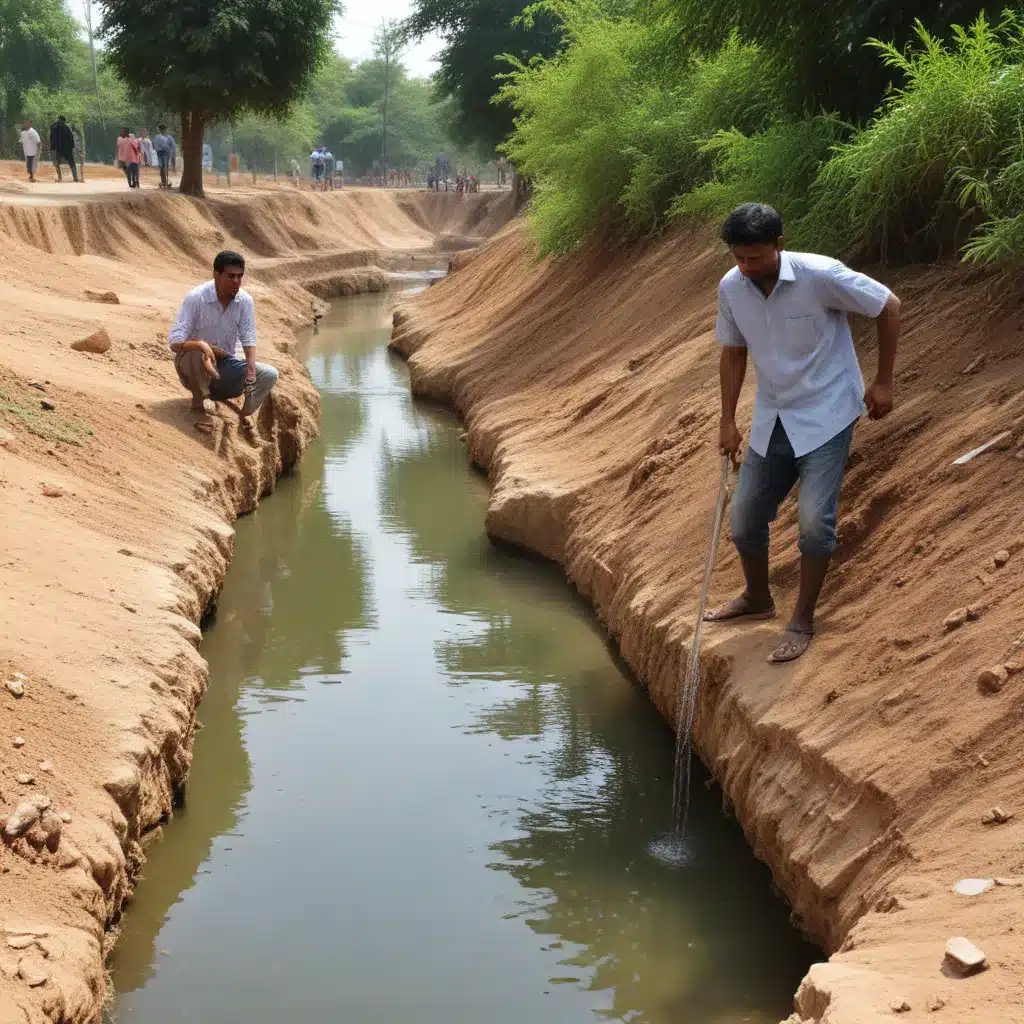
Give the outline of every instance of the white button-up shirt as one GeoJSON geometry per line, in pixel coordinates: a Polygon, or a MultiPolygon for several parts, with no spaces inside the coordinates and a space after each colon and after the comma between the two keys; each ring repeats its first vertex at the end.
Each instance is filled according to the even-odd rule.
{"type": "Polygon", "coordinates": [[[241,349],[256,346],[256,335],[254,305],[252,298],[244,289],[240,289],[225,310],[217,296],[215,282],[211,280],[193,289],[185,296],[174,324],[169,332],[168,341],[172,344],[192,339],[205,341],[237,357],[242,357],[241,349]]]}
{"type": "Polygon", "coordinates": [[[780,419],[797,458],[817,448],[858,419],[864,413],[864,388],[846,313],[851,311],[876,319],[891,294],[886,286],[826,256],[784,251],[780,255],[779,280],[767,298],[757,285],[734,268],[720,280],[716,336],[721,345],[748,348],[756,370],[757,390],[749,446],[764,457],[776,420],[780,419]]]}

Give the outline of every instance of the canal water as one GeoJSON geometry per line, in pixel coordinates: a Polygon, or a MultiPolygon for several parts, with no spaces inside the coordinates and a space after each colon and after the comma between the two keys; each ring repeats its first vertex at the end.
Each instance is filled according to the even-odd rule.
{"type": "Polygon", "coordinates": [[[323,438],[258,511],[238,523],[234,561],[202,649],[212,671],[185,804],[154,846],[111,963],[116,994],[107,1014],[115,1024],[338,1022],[346,1024],[581,1024],[597,1020],[664,1024],[773,1024],[790,1013],[792,993],[816,953],[789,927],[787,910],[735,825],[721,814],[720,796],[695,780],[686,852],[678,864],[651,855],[670,819],[673,743],[668,729],[604,644],[594,619],[556,568],[492,546],[483,530],[487,483],[468,468],[458,422],[445,412],[410,400],[405,366],[386,349],[395,296],[384,294],[339,301],[307,344],[308,366],[323,398],[323,438]]]}

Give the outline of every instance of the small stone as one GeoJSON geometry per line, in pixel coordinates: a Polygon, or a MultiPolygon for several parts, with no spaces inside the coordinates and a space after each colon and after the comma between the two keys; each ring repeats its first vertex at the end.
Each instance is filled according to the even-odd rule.
{"type": "Polygon", "coordinates": [[[87,288],[83,291],[87,298],[93,301],[111,304],[121,304],[118,295],[112,291],[106,291],[87,288]]]}
{"type": "Polygon", "coordinates": [[[824,696],[824,704],[829,705],[839,698],[839,693],[837,689],[832,689],[824,696]]]}
{"type": "Polygon", "coordinates": [[[971,621],[976,621],[980,619],[986,607],[978,602],[967,607],[967,618],[971,621]]]}
{"type": "Polygon", "coordinates": [[[998,568],[1005,566],[1010,559],[1010,555],[1009,551],[1002,549],[995,554],[992,560],[995,567],[998,568]]]}
{"type": "Polygon", "coordinates": [[[963,973],[968,973],[982,969],[986,966],[986,956],[982,951],[965,937],[957,936],[948,940],[945,947],[945,960],[954,968],[963,973]]]}
{"type": "Polygon", "coordinates": [[[25,689],[23,683],[19,680],[13,679],[6,682],[6,688],[10,694],[16,698],[20,698],[24,696],[25,689]]]}
{"type": "Polygon", "coordinates": [[[8,947],[17,950],[24,950],[35,944],[36,938],[32,935],[10,935],[7,940],[8,947]]]}
{"type": "Polygon", "coordinates": [[[122,607],[127,611],[131,613],[136,614],[137,612],[137,608],[130,604],[122,602],[122,607]]]}
{"type": "Polygon", "coordinates": [[[38,763],[39,769],[44,772],[50,774],[54,774],[54,769],[52,763],[48,760],[44,760],[38,763]]]}
{"type": "Polygon", "coordinates": [[[0,443],[5,443],[15,441],[15,435],[10,431],[0,427],[0,443]]]}
{"type": "Polygon", "coordinates": [[[982,823],[987,825],[996,824],[1005,824],[1014,817],[1013,812],[1007,812],[999,806],[995,806],[982,817],[982,823]]]}
{"type": "Polygon", "coordinates": [[[985,359],[985,354],[983,353],[977,356],[966,366],[962,372],[963,375],[970,375],[976,373],[984,363],[985,359]]]}
{"type": "Polygon", "coordinates": [[[983,894],[993,888],[995,884],[994,880],[989,878],[967,878],[959,880],[954,886],[953,890],[956,894],[966,896],[975,896],[983,894]]]}
{"type": "Polygon", "coordinates": [[[41,408],[46,411],[53,411],[57,408],[55,404],[47,400],[41,400],[40,403],[41,408]]]}
{"type": "Polygon", "coordinates": [[[58,486],[47,483],[42,485],[42,492],[44,496],[55,498],[63,497],[65,495],[65,491],[58,486]]]}
{"type": "Polygon", "coordinates": [[[998,693],[1007,682],[1009,674],[1003,665],[998,665],[982,670],[977,677],[977,685],[980,692],[987,693],[998,693]]]}
{"type": "Polygon", "coordinates": [[[894,585],[896,588],[900,588],[904,587],[907,581],[905,577],[899,576],[894,580],[894,585]]]}
{"type": "Polygon", "coordinates": [[[58,815],[51,809],[47,809],[42,812],[40,819],[40,827],[44,835],[47,848],[51,853],[57,852],[63,828],[63,823],[58,815]]]}
{"type": "Polygon", "coordinates": [[[911,1011],[911,1006],[907,1000],[903,999],[890,1001],[890,1007],[893,1013],[899,1014],[911,1011]]]}
{"type": "Polygon", "coordinates": [[[1004,663],[1004,668],[1009,675],[1013,675],[1018,673],[1024,671],[1024,659],[1018,658],[1004,663]]]}
{"type": "Polygon", "coordinates": [[[72,350],[97,354],[107,353],[111,346],[111,339],[106,329],[101,328],[87,336],[73,341],[70,346],[72,350]]]}
{"type": "Polygon", "coordinates": [[[42,956],[33,952],[20,959],[18,972],[20,977],[31,987],[37,987],[46,983],[50,975],[42,956]]]}
{"type": "Polygon", "coordinates": [[[968,610],[965,606],[954,610],[947,615],[943,622],[943,627],[947,633],[962,626],[968,619],[968,610]]]}
{"type": "Polygon", "coordinates": [[[1020,887],[1024,887],[1024,877],[999,877],[994,880],[996,885],[1000,887],[1009,887],[1013,888],[1020,887]]]}
{"type": "Polygon", "coordinates": [[[8,818],[4,828],[4,832],[7,838],[11,840],[18,838],[30,830],[38,821],[41,814],[49,805],[49,798],[38,795],[23,800],[18,804],[15,810],[8,818]]]}
{"type": "Polygon", "coordinates": [[[988,768],[990,764],[989,760],[983,755],[979,754],[977,757],[977,762],[979,766],[984,768],[988,768]]]}
{"type": "Polygon", "coordinates": [[[17,774],[16,781],[21,785],[32,785],[35,781],[34,776],[24,773],[17,774]]]}
{"type": "Polygon", "coordinates": [[[928,998],[926,1005],[928,1012],[936,1012],[944,1008],[947,1002],[941,996],[933,995],[928,998]]]}
{"type": "Polygon", "coordinates": [[[19,749],[25,745],[25,741],[23,737],[19,736],[16,736],[13,741],[13,746],[19,749]]]}
{"type": "Polygon", "coordinates": [[[61,812],[59,816],[64,824],[69,824],[73,821],[72,815],[68,812],[61,812]]]}
{"type": "Polygon", "coordinates": [[[129,556],[129,557],[133,555],[133,550],[126,548],[120,548],[117,553],[124,556],[129,556]]]}
{"type": "Polygon", "coordinates": [[[36,389],[45,393],[46,389],[44,383],[37,381],[30,381],[28,385],[30,387],[36,389]]]}

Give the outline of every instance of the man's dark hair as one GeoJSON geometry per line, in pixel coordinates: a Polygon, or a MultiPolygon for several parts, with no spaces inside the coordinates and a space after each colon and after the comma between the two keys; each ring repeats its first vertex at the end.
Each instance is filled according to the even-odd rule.
{"type": "Polygon", "coordinates": [[[158,129],[161,133],[165,132],[167,126],[163,124],[159,124],[161,125],[158,125],[158,129]]]}
{"type": "Polygon", "coordinates": [[[66,122],[66,117],[63,115],[59,115],[57,119],[59,122],[64,123],[66,122]]]}
{"type": "Polygon", "coordinates": [[[223,250],[214,258],[213,268],[215,273],[221,273],[229,266],[238,267],[244,271],[245,269],[245,260],[243,256],[237,252],[230,250],[223,250]]]}
{"type": "Polygon", "coordinates": [[[728,215],[721,229],[720,237],[728,246],[773,243],[783,235],[783,226],[781,218],[774,208],[766,204],[754,202],[748,202],[737,207],[728,215]]]}

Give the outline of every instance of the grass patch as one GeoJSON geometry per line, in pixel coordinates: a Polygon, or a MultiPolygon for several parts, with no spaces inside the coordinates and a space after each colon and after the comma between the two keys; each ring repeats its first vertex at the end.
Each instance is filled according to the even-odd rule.
{"type": "Polygon", "coordinates": [[[81,445],[86,438],[93,436],[93,430],[87,425],[73,417],[62,417],[57,410],[43,410],[38,399],[33,401],[29,396],[12,396],[8,390],[0,388],[0,414],[9,421],[17,420],[32,434],[46,441],[77,445],[81,445]]]}

